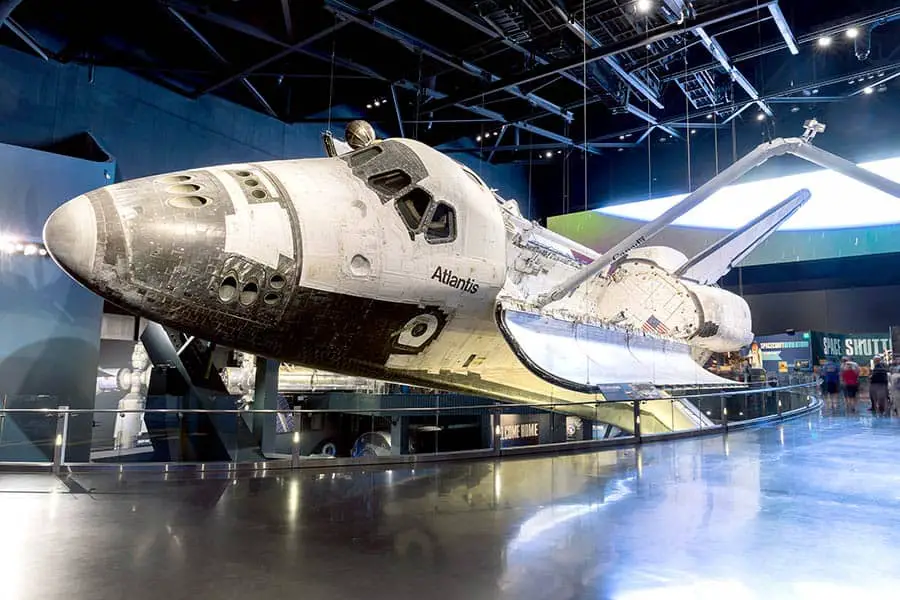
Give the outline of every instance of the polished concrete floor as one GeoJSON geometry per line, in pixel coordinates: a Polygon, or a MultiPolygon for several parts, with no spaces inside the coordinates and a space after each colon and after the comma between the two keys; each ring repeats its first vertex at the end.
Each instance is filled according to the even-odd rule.
{"type": "Polygon", "coordinates": [[[897,598],[900,590],[900,420],[814,416],[757,430],[592,454],[433,466],[418,469],[362,470],[339,473],[286,473],[239,479],[136,475],[87,475],[62,480],[40,475],[0,475],[0,597],[4,600],[49,599],[137,600],[297,598],[389,600],[422,599],[530,599],[811,598],[897,598]]]}

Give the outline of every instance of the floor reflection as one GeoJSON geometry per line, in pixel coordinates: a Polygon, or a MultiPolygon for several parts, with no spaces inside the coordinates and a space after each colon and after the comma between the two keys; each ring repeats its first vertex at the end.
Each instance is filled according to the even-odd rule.
{"type": "Polygon", "coordinates": [[[67,485],[51,478],[0,479],[0,524],[6,532],[0,550],[16,555],[3,570],[22,573],[53,564],[53,578],[8,576],[17,598],[122,598],[183,597],[250,598],[302,594],[307,597],[434,598],[582,599],[831,597],[886,594],[897,581],[890,558],[900,550],[894,509],[900,500],[900,473],[895,460],[900,421],[813,417],[755,431],[589,454],[393,469],[358,469],[341,472],[277,472],[234,479],[210,472],[198,478],[177,474],[81,475],[67,485]]]}

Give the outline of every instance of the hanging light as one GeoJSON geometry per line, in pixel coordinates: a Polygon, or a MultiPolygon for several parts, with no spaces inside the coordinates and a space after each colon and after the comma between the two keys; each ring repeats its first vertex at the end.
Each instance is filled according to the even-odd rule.
{"type": "Polygon", "coordinates": [[[479,135],[475,137],[477,143],[482,141],[482,137],[483,136],[479,135]]]}
{"type": "Polygon", "coordinates": [[[620,135],[619,138],[619,140],[624,140],[625,138],[625,136],[624,135],[620,135]]]}
{"type": "Polygon", "coordinates": [[[823,36],[818,39],[818,46],[824,48],[828,47],[831,45],[832,41],[831,37],[825,36],[823,36]]]}
{"type": "Polygon", "coordinates": [[[545,155],[546,158],[552,158],[553,154],[553,152],[551,151],[547,151],[545,155]]]}
{"type": "Polygon", "coordinates": [[[851,27],[846,30],[846,36],[851,39],[855,39],[858,37],[859,33],[859,29],[856,27],[851,27]]]}
{"type": "Polygon", "coordinates": [[[373,105],[370,103],[369,102],[366,106],[367,109],[372,109],[373,105]]]}
{"type": "Polygon", "coordinates": [[[714,115],[711,113],[706,116],[706,119],[710,120],[713,119],[714,115]]]}
{"type": "Polygon", "coordinates": [[[761,112],[757,114],[757,117],[756,117],[758,121],[763,121],[766,119],[766,115],[763,113],[761,112]]]}
{"type": "Polygon", "coordinates": [[[697,133],[697,130],[696,129],[692,129],[690,132],[692,135],[697,133]]]}
{"type": "Polygon", "coordinates": [[[870,86],[863,89],[863,93],[867,95],[874,93],[874,89],[870,86]]]}
{"type": "Polygon", "coordinates": [[[636,10],[639,13],[645,14],[649,12],[653,9],[653,4],[652,0],[637,0],[635,4],[636,10]]]}

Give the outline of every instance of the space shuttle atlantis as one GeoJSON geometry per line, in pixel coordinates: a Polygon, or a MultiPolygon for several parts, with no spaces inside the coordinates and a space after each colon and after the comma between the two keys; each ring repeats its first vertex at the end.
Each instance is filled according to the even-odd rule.
{"type": "MultiPolygon", "coordinates": [[[[433,148],[412,139],[376,140],[369,124],[357,122],[347,129],[351,147],[342,153],[333,139],[325,138],[329,157],[226,165],[163,174],[106,186],[66,202],[51,215],[44,228],[45,245],[56,262],[78,282],[110,301],[142,317],[239,350],[327,371],[475,394],[507,401],[554,405],[560,410],[632,430],[631,406],[614,403],[595,405],[610,388],[632,386],[664,393],[680,386],[722,387],[736,385],[701,368],[709,353],[736,350],[752,341],[751,314],[744,300],[714,284],[809,199],[808,191],[800,191],[698,255],[690,258],[675,249],[646,244],[657,232],[717,190],[773,155],[792,153],[861,180],[900,198],[900,186],[811,145],[816,123],[803,138],[778,139],[762,145],[602,256],[522,217],[515,201],[504,201],[476,173],[433,148]]],[[[646,402],[642,422],[645,431],[693,427],[706,418],[688,403],[646,402]]]]}

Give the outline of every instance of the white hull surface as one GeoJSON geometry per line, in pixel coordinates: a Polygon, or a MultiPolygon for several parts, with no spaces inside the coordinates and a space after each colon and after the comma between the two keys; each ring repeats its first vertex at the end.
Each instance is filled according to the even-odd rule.
{"type": "MultiPolygon", "coordinates": [[[[44,240],[56,263],[92,291],[140,316],[228,347],[315,369],[481,395],[512,402],[542,404],[631,431],[633,422],[631,403],[608,402],[605,386],[665,388],[673,386],[719,388],[735,384],[706,372],[701,365],[712,352],[736,351],[753,339],[750,312],[743,298],[716,287],[715,281],[772,232],[810,197],[801,191],[692,259],[673,248],[646,246],[645,241],[689,207],[770,156],[791,151],[900,196],[900,186],[809,146],[806,140],[775,140],[743,158],[603,256],[523,218],[515,202],[502,200],[474,172],[436,150],[414,140],[389,138],[331,158],[288,160],[201,168],[118,183],[78,196],[55,211],[45,224],[44,240]]],[[[642,402],[642,429],[647,432],[695,428],[706,422],[690,404],[665,399],[642,402]]]]}

